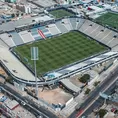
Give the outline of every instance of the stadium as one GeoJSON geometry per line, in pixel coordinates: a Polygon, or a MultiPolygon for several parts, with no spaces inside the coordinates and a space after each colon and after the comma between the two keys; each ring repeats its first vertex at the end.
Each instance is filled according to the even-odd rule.
{"type": "Polygon", "coordinates": [[[51,15],[55,16],[50,18],[47,16],[43,16],[48,20],[37,19],[39,20],[28,25],[18,26],[11,30],[6,32],[2,32],[0,35],[1,43],[4,43],[4,47],[1,47],[1,63],[4,67],[16,81],[29,85],[35,85],[34,68],[33,63],[30,52],[31,47],[38,47],[39,51],[39,60],[36,62],[37,64],[38,85],[44,85],[58,83],[61,79],[69,77],[77,73],[87,70],[96,65],[98,65],[111,59],[115,59],[118,55],[117,51],[118,49],[118,39],[116,29],[113,25],[111,25],[109,20],[108,20],[109,14],[101,16],[94,21],[87,19],[81,18],[76,16],[73,12],[64,10],[61,8],[54,13],[55,9],[47,11],[52,14],[51,15]],[[107,20],[101,20],[105,18],[107,20]],[[7,56],[3,55],[7,53],[7,56]],[[103,27],[106,26],[108,27],[103,27]]]}

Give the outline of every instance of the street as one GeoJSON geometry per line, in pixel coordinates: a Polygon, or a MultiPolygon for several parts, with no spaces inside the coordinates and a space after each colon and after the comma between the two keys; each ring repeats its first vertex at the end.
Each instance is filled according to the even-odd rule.
{"type": "Polygon", "coordinates": [[[74,111],[69,117],[70,118],[78,118],[82,116],[82,115],[86,115],[90,113],[90,111],[92,111],[94,107],[98,106],[97,105],[97,102],[95,102],[101,100],[100,96],[99,98],[99,93],[102,92],[109,92],[113,87],[114,85],[115,87],[115,83],[117,79],[118,81],[118,72],[117,74],[118,67],[114,70],[115,71],[111,73],[101,84],[97,86],[95,90],[88,96],[88,100],[87,98],[86,101],[81,105],[79,110],[78,111],[74,111]]]}
{"type": "Polygon", "coordinates": [[[34,103],[34,102],[30,100],[25,98],[25,97],[22,96],[18,93],[9,87],[4,84],[0,83],[0,86],[2,90],[7,92],[9,94],[20,103],[24,102],[22,103],[26,103],[24,105],[22,104],[20,105],[23,105],[24,109],[25,108],[35,115],[35,116],[39,117],[37,116],[43,116],[43,118],[57,118],[57,116],[52,113],[48,110],[43,107],[39,106],[35,104],[34,103]]]}

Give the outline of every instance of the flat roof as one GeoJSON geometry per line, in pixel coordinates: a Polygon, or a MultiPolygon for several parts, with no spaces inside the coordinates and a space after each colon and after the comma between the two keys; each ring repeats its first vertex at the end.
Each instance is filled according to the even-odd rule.
{"type": "Polygon", "coordinates": [[[32,24],[32,20],[35,20],[37,22],[41,22],[42,20],[42,22],[54,19],[49,17],[50,16],[45,15],[43,16],[39,16],[27,18],[16,20],[18,21],[12,21],[4,23],[1,25],[0,26],[0,30],[7,31],[15,30],[15,28],[23,25],[27,25],[32,24]]]}
{"type": "Polygon", "coordinates": [[[5,102],[4,100],[5,105],[12,110],[12,109],[18,105],[20,104],[16,101],[14,100],[10,100],[9,97],[5,102]]]}

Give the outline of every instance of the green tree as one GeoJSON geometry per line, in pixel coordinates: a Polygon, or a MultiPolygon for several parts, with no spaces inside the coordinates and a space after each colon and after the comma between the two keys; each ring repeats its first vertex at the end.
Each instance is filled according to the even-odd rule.
{"type": "Polygon", "coordinates": [[[91,90],[92,89],[87,88],[85,92],[85,94],[89,94],[91,90]]]}
{"type": "Polygon", "coordinates": [[[13,82],[13,78],[10,76],[8,76],[5,80],[7,81],[4,83],[8,82],[9,83],[13,83],[12,80],[13,82]]]}
{"type": "Polygon", "coordinates": [[[103,116],[108,112],[104,109],[100,109],[99,112],[99,117],[101,118],[105,117],[103,116]]]}
{"type": "Polygon", "coordinates": [[[97,81],[95,82],[94,83],[95,88],[100,82],[101,81],[97,81]]]}
{"type": "Polygon", "coordinates": [[[85,74],[78,80],[83,83],[87,83],[89,81],[90,77],[90,75],[89,74],[85,74]]]}

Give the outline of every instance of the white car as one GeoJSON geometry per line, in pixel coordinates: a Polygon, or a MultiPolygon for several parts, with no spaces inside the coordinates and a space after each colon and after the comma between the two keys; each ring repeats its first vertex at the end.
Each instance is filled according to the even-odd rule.
{"type": "Polygon", "coordinates": [[[23,100],[21,103],[22,105],[26,105],[26,104],[23,100]]]}

